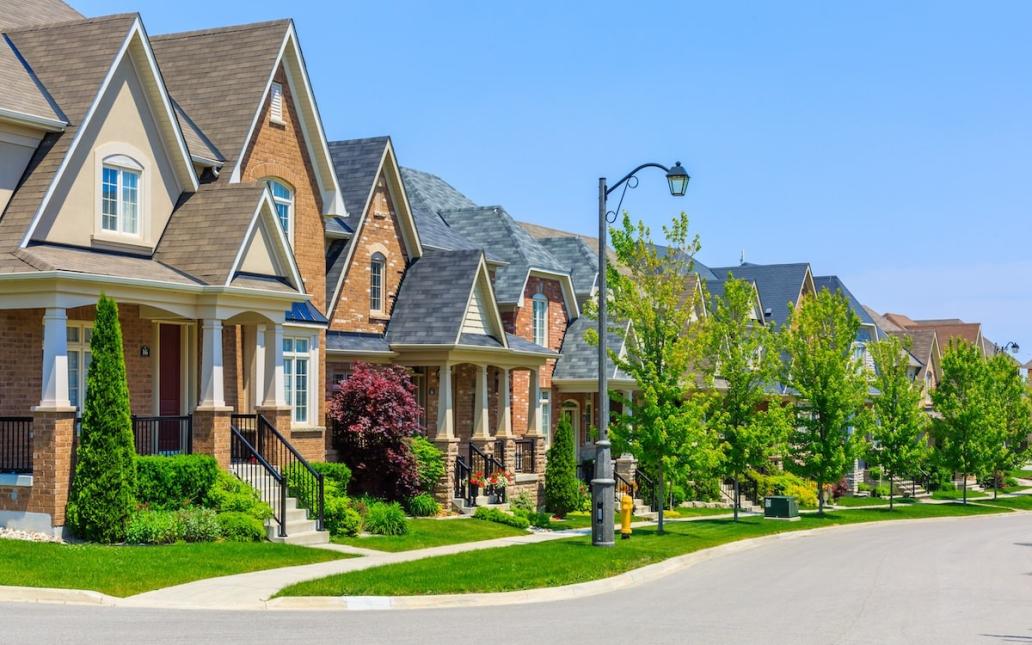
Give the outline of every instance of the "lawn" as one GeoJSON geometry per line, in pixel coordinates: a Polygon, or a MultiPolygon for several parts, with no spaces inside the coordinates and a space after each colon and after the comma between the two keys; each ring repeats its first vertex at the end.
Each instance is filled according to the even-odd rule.
{"type": "Polygon", "coordinates": [[[332,551],[268,543],[198,543],[161,546],[129,546],[73,545],[19,541],[2,539],[0,543],[0,585],[82,589],[93,590],[114,596],[122,597],[205,578],[332,560],[348,556],[332,551]]]}
{"type": "MultiPolygon", "coordinates": [[[[551,519],[550,528],[554,530],[563,530],[591,528],[591,516],[589,512],[577,512],[568,513],[563,520],[551,519]]],[[[632,516],[632,522],[651,521],[650,518],[632,516]]],[[[617,509],[615,526],[620,526],[621,522],[619,512],[617,509]]]]}
{"type": "MultiPolygon", "coordinates": [[[[937,500],[944,500],[959,501],[963,499],[963,490],[956,490],[936,491],[931,494],[931,498],[937,500]]],[[[974,491],[969,489],[967,494],[969,500],[991,496],[992,492],[982,492],[974,491]]]]}
{"type": "Polygon", "coordinates": [[[479,541],[527,534],[526,530],[483,520],[463,519],[440,520],[426,518],[409,520],[409,533],[399,536],[384,536],[334,537],[333,542],[341,544],[390,552],[397,552],[453,544],[479,541]]]}
{"type": "Polygon", "coordinates": [[[1022,479],[1032,480],[1032,470],[1019,469],[1019,470],[1010,471],[1009,476],[1017,478],[1022,479]]]}
{"type": "Polygon", "coordinates": [[[978,503],[982,504],[987,504],[1020,510],[1028,510],[1032,511],[1032,495],[1023,495],[1015,497],[1001,498],[994,500],[988,500],[978,503]]]}
{"type": "Polygon", "coordinates": [[[729,508],[686,507],[680,507],[665,513],[665,517],[669,519],[721,515],[728,515],[733,514],[733,510],[729,508]]]}
{"type": "MultiPolygon", "coordinates": [[[[862,497],[844,496],[835,500],[834,505],[838,507],[853,507],[862,506],[889,505],[889,500],[886,496],[885,498],[873,497],[862,497]]],[[[904,498],[898,496],[894,498],[894,504],[911,504],[915,502],[912,498],[904,498]]]]}
{"type": "Polygon", "coordinates": [[[734,541],[782,532],[803,530],[826,526],[883,520],[972,515],[1009,511],[982,505],[963,506],[958,504],[930,505],[902,505],[893,511],[886,509],[851,510],[804,516],[797,522],[775,522],[753,516],[745,518],[736,524],[728,518],[669,523],[665,536],[657,534],[654,528],[636,529],[631,540],[618,540],[612,549],[593,548],[587,536],[430,558],[327,577],[290,586],[280,591],[277,596],[401,595],[418,595],[508,591],[565,585],[608,577],[676,556],[734,541]]]}

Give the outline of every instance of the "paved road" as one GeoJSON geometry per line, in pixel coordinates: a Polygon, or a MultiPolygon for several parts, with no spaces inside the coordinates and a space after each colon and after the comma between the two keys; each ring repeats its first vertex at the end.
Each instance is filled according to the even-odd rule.
{"type": "Polygon", "coordinates": [[[610,643],[927,643],[1032,643],[1032,514],[852,527],[767,543],[757,548],[710,560],[647,586],[576,601],[534,605],[449,610],[335,613],[177,611],[47,605],[0,605],[0,643],[421,643],[610,643]]]}

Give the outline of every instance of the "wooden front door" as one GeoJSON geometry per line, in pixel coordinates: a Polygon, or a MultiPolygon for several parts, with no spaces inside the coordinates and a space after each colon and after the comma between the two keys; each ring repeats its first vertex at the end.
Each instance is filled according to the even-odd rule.
{"type": "MultiPolygon", "coordinates": [[[[177,325],[159,325],[159,412],[160,416],[178,416],[182,414],[181,359],[181,327],[177,325]]],[[[159,452],[180,450],[180,427],[178,422],[172,421],[167,422],[161,421],[158,430],[158,442],[159,452]]]]}

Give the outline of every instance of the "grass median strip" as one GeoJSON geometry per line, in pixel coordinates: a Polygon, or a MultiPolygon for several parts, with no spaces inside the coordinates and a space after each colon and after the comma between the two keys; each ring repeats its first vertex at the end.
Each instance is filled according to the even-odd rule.
{"type": "Polygon", "coordinates": [[[965,506],[958,504],[926,505],[903,505],[891,512],[887,509],[864,509],[830,512],[822,517],[810,513],[796,522],[779,522],[748,516],[735,525],[729,518],[669,523],[666,535],[658,535],[654,528],[636,529],[631,540],[618,542],[612,549],[593,548],[588,536],[430,558],[347,573],[292,585],[280,591],[276,596],[323,596],[364,595],[387,596],[498,592],[559,586],[609,577],[673,557],[730,542],[777,533],[810,529],[826,526],[886,520],[990,514],[1010,510],[982,505],[965,506]]]}
{"type": "Polygon", "coordinates": [[[208,578],[268,569],[328,561],[349,556],[333,551],[267,543],[198,543],[161,546],[117,546],[52,544],[0,539],[0,585],[93,590],[113,596],[124,597],[156,589],[208,578]]]}
{"type": "Polygon", "coordinates": [[[413,519],[408,522],[409,530],[407,534],[399,536],[382,536],[334,537],[333,542],[346,545],[389,552],[398,552],[460,543],[473,542],[513,536],[527,535],[527,531],[501,524],[486,521],[469,519],[450,519],[446,520],[428,519],[413,519]]]}
{"type": "Polygon", "coordinates": [[[1000,498],[996,500],[980,500],[978,504],[983,504],[1019,510],[1028,510],[1032,511],[1032,495],[1026,494],[1013,497],[1000,498]]]}

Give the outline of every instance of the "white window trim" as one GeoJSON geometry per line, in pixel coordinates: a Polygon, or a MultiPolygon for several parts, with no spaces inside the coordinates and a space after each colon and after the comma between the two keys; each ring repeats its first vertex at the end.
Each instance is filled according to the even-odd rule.
{"type": "MultiPolygon", "coordinates": [[[[295,421],[293,404],[291,404],[291,423],[293,429],[319,429],[317,422],[319,411],[320,398],[323,392],[319,359],[319,334],[308,328],[284,326],[283,339],[305,339],[308,343],[308,350],[307,354],[308,368],[307,417],[303,422],[295,421]]],[[[284,399],[291,386],[284,377],[284,399]]],[[[284,358],[288,357],[284,352],[284,358]]]]}
{"type": "Polygon", "coordinates": [[[93,238],[98,240],[139,246],[150,239],[151,199],[151,173],[147,162],[148,157],[134,147],[123,143],[101,145],[95,152],[95,175],[94,179],[95,199],[95,212],[93,238]],[[118,201],[117,230],[108,230],[103,227],[103,186],[104,170],[106,166],[121,171],[127,170],[138,173],[137,194],[137,233],[123,233],[124,223],[122,211],[122,184],[120,171],[118,186],[118,201]]]}
{"type": "Polygon", "coordinates": [[[274,81],[270,85],[270,106],[269,113],[271,122],[278,125],[286,125],[283,117],[284,97],[282,84],[274,81]]]}
{"type": "Polygon", "coordinates": [[[549,329],[548,311],[549,305],[547,297],[543,294],[539,293],[532,296],[532,328],[534,339],[534,343],[544,347],[548,347],[550,330],[549,329]],[[538,319],[537,310],[539,303],[543,305],[543,313],[541,323],[541,335],[543,342],[539,342],[538,327],[538,319]]]}
{"type": "Polygon", "coordinates": [[[385,254],[379,251],[375,251],[370,257],[370,278],[369,291],[370,301],[369,308],[371,313],[381,315],[385,312],[386,288],[387,259],[385,254]],[[379,289],[379,307],[373,307],[372,268],[374,263],[380,264],[379,289]]]}
{"type": "MultiPolygon", "coordinates": [[[[75,328],[79,329],[79,341],[66,341],[66,351],[69,358],[68,371],[70,380],[72,372],[71,352],[78,352],[78,356],[76,368],[78,372],[77,390],[79,394],[79,402],[70,402],[81,412],[85,401],[87,374],[87,368],[84,358],[86,352],[90,352],[90,343],[86,339],[86,329],[92,330],[94,326],[94,321],[76,320],[68,320],[65,328],[75,328]]],[[[71,383],[69,383],[69,399],[71,399],[71,383]]]]}
{"type": "Polygon", "coordinates": [[[551,445],[553,417],[554,412],[552,402],[551,391],[543,388],[539,392],[539,406],[541,409],[541,415],[542,427],[538,430],[543,433],[545,437],[545,444],[549,446],[551,445]]]}
{"type": "MultiPolygon", "coordinates": [[[[267,185],[274,205],[274,212],[276,205],[285,205],[288,207],[287,228],[284,232],[292,249],[294,245],[294,237],[296,214],[296,201],[297,193],[295,188],[288,182],[281,178],[272,176],[262,179],[267,185]],[[290,199],[276,196],[270,182],[274,182],[286,188],[290,193],[290,199]]],[[[281,228],[278,210],[275,214],[277,225],[281,228]]]]}

